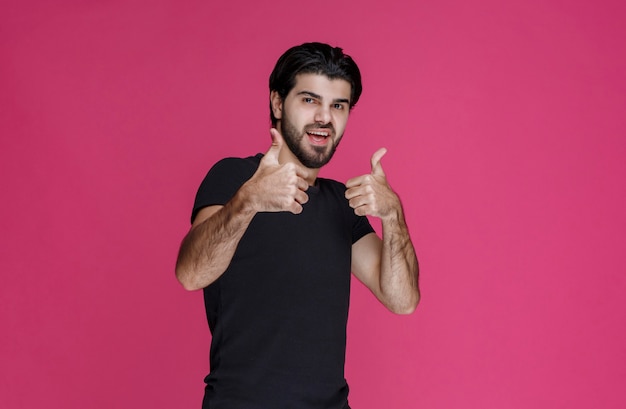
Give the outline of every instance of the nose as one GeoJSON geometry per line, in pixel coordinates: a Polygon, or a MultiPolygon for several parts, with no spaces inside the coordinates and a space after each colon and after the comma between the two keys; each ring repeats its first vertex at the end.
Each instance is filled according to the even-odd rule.
{"type": "Polygon", "coordinates": [[[318,108],[315,113],[315,119],[314,117],[315,122],[325,124],[329,123],[331,119],[330,108],[327,106],[321,105],[318,108]]]}

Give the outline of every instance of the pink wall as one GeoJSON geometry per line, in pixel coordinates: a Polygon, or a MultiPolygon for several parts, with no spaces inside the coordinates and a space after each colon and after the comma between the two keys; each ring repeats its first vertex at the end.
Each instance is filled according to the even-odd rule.
{"type": "Polygon", "coordinates": [[[390,151],[382,161],[392,185],[401,195],[421,261],[423,300],[415,316],[397,317],[387,312],[356,282],[349,326],[347,373],[353,408],[626,408],[626,254],[626,53],[625,2],[454,0],[356,3],[321,1],[298,6],[291,1],[258,2],[156,1],[6,1],[0,4],[0,269],[3,279],[0,288],[0,406],[8,408],[199,408],[208,357],[209,332],[203,316],[201,293],[186,293],[174,280],[173,267],[178,245],[186,230],[194,193],[207,168],[221,157],[265,151],[269,145],[266,83],[275,59],[290,45],[317,39],[339,45],[355,57],[363,70],[365,92],[353,114],[340,152],[322,175],[344,180],[367,171],[370,153],[383,144],[390,151]]]}

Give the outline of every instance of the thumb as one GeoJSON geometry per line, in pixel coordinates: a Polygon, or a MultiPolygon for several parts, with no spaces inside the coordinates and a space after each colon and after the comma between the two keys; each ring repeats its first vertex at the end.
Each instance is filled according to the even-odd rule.
{"type": "Polygon", "coordinates": [[[269,149],[265,154],[265,158],[273,162],[278,163],[278,159],[280,151],[283,145],[283,139],[282,137],[276,128],[271,128],[270,131],[272,142],[272,144],[269,149]]]}
{"type": "Polygon", "coordinates": [[[380,162],[381,158],[387,153],[387,149],[385,148],[381,148],[378,150],[372,155],[371,160],[371,164],[372,172],[370,172],[374,175],[380,175],[384,176],[385,174],[383,170],[382,166],[380,162]]]}

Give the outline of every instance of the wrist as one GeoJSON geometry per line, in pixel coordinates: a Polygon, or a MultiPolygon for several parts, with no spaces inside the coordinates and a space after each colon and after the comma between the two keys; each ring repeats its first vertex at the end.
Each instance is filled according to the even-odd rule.
{"type": "Polygon", "coordinates": [[[257,201],[254,198],[253,192],[254,190],[250,185],[250,181],[244,183],[234,196],[232,201],[234,206],[235,211],[243,215],[252,217],[259,211],[256,208],[257,201]]]}
{"type": "Polygon", "coordinates": [[[380,218],[383,225],[399,225],[404,223],[404,216],[403,211],[401,205],[394,207],[388,212],[380,218]]]}

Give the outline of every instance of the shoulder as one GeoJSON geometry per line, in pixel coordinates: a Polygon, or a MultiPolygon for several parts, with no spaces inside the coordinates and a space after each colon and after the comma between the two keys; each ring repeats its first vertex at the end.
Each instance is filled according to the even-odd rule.
{"type": "Polygon", "coordinates": [[[192,222],[198,211],[205,207],[213,205],[223,205],[229,201],[240,187],[244,183],[253,176],[259,165],[262,154],[257,155],[244,158],[231,157],[220,160],[212,166],[199,186],[194,203],[194,208],[192,212],[192,222]]]}
{"type": "Polygon", "coordinates": [[[201,189],[210,186],[223,186],[240,185],[250,178],[256,171],[259,165],[262,155],[257,153],[257,155],[244,158],[231,157],[222,159],[215,163],[210,169],[206,175],[201,185],[201,189]]]}
{"type": "Polygon", "coordinates": [[[257,155],[244,158],[232,157],[221,159],[212,166],[207,173],[204,180],[205,183],[210,182],[220,181],[242,182],[250,178],[255,172],[259,165],[262,154],[257,155]]]}
{"type": "Polygon", "coordinates": [[[254,172],[258,168],[260,161],[262,157],[262,154],[257,154],[257,155],[244,158],[234,157],[230,157],[222,159],[217,162],[213,165],[209,171],[209,173],[224,172],[244,172],[252,170],[254,172]]]}

